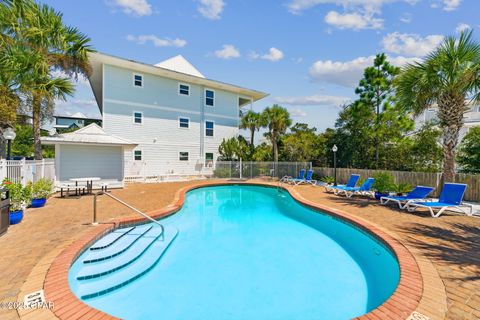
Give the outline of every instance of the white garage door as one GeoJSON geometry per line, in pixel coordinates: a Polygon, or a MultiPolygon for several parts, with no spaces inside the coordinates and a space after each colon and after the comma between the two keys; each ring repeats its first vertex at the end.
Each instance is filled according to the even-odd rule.
{"type": "Polygon", "coordinates": [[[77,145],[60,145],[59,164],[59,180],[64,181],[71,178],[88,177],[99,177],[103,179],[112,179],[123,180],[122,156],[123,154],[121,146],[99,146],[77,145]]]}

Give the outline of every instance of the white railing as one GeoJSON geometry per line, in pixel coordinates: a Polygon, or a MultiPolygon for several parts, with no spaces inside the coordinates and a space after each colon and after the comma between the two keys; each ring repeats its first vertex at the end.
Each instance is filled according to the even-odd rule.
{"type": "Polygon", "coordinates": [[[16,183],[22,183],[24,186],[29,180],[34,182],[42,178],[47,178],[55,181],[55,164],[54,159],[32,160],[10,160],[0,159],[0,182],[7,178],[16,183]]]}
{"type": "Polygon", "coordinates": [[[211,177],[213,169],[211,165],[205,165],[205,163],[200,160],[194,160],[184,163],[176,163],[172,165],[167,163],[159,165],[151,165],[151,162],[143,161],[125,161],[125,172],[124,183],[153,183],[175,181],[185,181],[211,177]]]}
{"type": "Polygon", "coordinates": [[[250,179],[263,177],[280,178],[287,175],[296,177],[300,169],[311,169],[311,162],[263,162],[243,161],[216,161],[209,163],[187,163],[181,167],[177,166],[171,167],[167,165],[163,167],[156,172],[154,168],[150,168],[146,162],[126,163],[125,183],[152,183],[174,181],[181,181],[197,179],[212,178],[250,179]]]}

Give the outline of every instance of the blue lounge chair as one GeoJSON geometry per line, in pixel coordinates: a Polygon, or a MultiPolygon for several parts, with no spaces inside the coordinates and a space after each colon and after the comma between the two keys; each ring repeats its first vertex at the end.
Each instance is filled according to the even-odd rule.
{"type": "Polygon", "coordinates": [[[306,171],[305,169],[301,169],[299,172],[298,176],[295,178],[294,178],[291,176],[285,176],[280,179],[281,182],[290,183],[294,183],[294,181],[298,181],[303,180],[305,179],[305,175],[306,171]]]}
{"type": "Polygon", "coordinates": [[[420,201],[425,199],[427,195],[431,193],[434,189],[433,187],[421,186],[417,186],[405,196],[385,196],[380,198],[380,203],[385,205],[391,201],[398,203],[399,208],[402,209],[407,208],[410,203],[420,201]]]}
{"type": "Polygon", "coordinates": [[[445,183],[443,187],[442,191],[439,197],[438,201],[422,202],[414,202],[409,204],[407,208],[409,212],[414,212],[418,208],[425,208],[429,209],[431,216],[436,218],[440,216],[446,209],[450,208],[454,208],[459,209],[463,211],[464,206],[470,208],[469,212],[464,212],[468,215],[473,215],[473,209],[472,205],[464,204],[462,202],[467,186],[466,184],[452,183],[445,183]],[[435,213],[434,209],[438,209],[439,210],[435,213]]]}
{"type": "Polygon", "coordinates": [[[305,178],[303,179],[292,179],[292,181],[295,185],[304,184],[309,184],[316,185],[317,181],[312,179],[313,174],[313,170],[308,170],[305,178]]]}
{"type": "Polygon", "coordinates": [[[374,182],[374,178],[367,178],[364,182],[360,187],[347,187],[337,188],[338,192],[336,193],[339,194],[344,193],[346,197],[350,198],[351,197],[356,194],[361,195],[366,195],[373,196],[374,192],[373,194],[372,187],[374,182]]]}
{"type": "Polygon", "coordinates": [[[358,181],[360,177],[360,175],[356,174],[352,174],[346,184],[347,185],[342,185],[332,186],[324,185],[325,191],[328,192],[332,191],[334,192],[337,190],[335,189],[346,187],[355,187],[355,186],[358,181]]]}

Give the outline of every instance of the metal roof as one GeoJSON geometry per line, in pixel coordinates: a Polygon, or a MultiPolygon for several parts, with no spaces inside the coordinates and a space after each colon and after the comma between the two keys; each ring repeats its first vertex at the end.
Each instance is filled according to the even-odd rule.
{"type": "Polygon", "coordinates": [[[157,67],[168,69],[173,71],[182,73],[198,77],[205,78],[205,76],[199,71],[188,61],[181,55],[176,56],[156,64],[154,65],[157,67]]]}
{"type": "Polygon", "coordinates": [[[104,145],[119,145],[123,146],[132,145],[138,145],[130,141],[122,138],[107,134],[101,127],[94,123],[91,124],[73,132],[69,133],[59,134],[54,136],[46,137],[41,137],[42,144],[81,144],[104,145]]]}

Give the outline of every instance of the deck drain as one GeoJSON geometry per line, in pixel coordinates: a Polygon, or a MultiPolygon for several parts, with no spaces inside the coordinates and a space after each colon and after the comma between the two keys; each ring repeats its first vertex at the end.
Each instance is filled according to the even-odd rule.
{"type": "Polygon", "coordinates": [[[23,304],[23,308],[30,309],[52,309],[54,305],[53,306],[53,302],[49,302],[45,301],[44,291],[43,289],[25,295],[24,298],[23,304]]]}
{"type": "Polygon", "coordinates": [[[420,313],[416,311],[415,311],[406,319],[409,320],[429,320],[431,319],[427,316],[420,313]]]}

